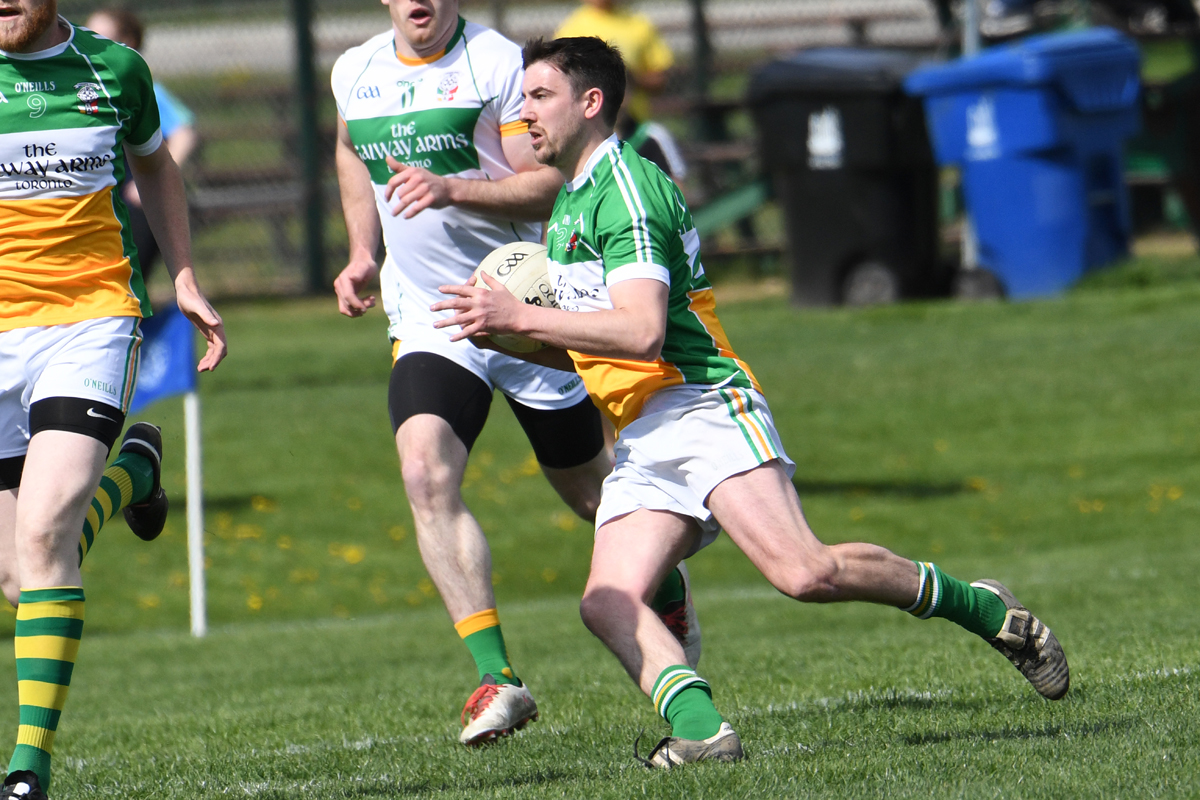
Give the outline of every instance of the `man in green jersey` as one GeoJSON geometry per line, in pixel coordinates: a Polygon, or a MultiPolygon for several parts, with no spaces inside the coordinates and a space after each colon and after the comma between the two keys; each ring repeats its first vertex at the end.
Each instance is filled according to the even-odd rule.
{"type": "Polygon", "coordinates": [[[913,562],[872,544],[823,545],[809,528],[790,479],[795,467],[783,450],[766,402],[749,367],[734,353],[717,318],[691,215],[678,188],[659,170],[611,135],[624,90],[625,72],[618,52],[596,38],[574,38],[526,44],[523,118],[539,161],[557,167],[566,179],[547,228],[549,271],[561,309],[525,305],[488,279],[490,290],[450,285],[441,290],[455,297],[433,306],[458,313],[437,325],[458,327],[455,338],[517,332],[552,346],[535,354],[544,363],[573,364],[596,402],[617,425],[616,465],[603,486],[591,571],[580,609],[586,625],[611,649],[672,728],[644,761],[662,767],[708,759],[728,761],[742,758],[740,739],[714,708],[710,685],[685,663],[680,646],[646,606],[654,588],[673,564],[711,542],[722,528],[779,591],[803,602],[865,601],[895,606],[923,618],[942,616],[981,636],[1008,657],[1043,696],[1058,700],[1068,689],[1068,666],[1056,637],[997,581],[960,582],[929,562],[913,562]]]}
{"type": "MultiPolygon", "coordinates": [[[[521,49],[496,32],[461,18],[457,0],[386,0],[393,26],[337,59],[330,78],[340,117],[336,158],[351,259],[334,284],[342,314],[358,318],[375,304],[375,298],[358,296],[378,274],[394,362],[388,392],[389,415],[422,559],[477,669],[479,684],[463,708],[460,741],[471,746],[505,736],[538,717],[537,704],[508,654],[491,579],[491,556],[487,539],[460,495],[469,452],[486,422],[495,389],[502,393],[525,431],[544,476],[577,514],[591,521],[599,502],[601,483],[612,466],[599,415],[574,371],[543,368],[498,352],[478,349],[435,328],[430,306],[439,299],[438,285],[467,282],[482,259],[498,246],[518,241],[539,241],[562,179],[557,170],[537,164],[521,114],[521,49]],[[387,248],[381,270],[375,260],[381,237],[387,248]]],[[[694,662],[699,658],[700,634],[682,566],[668,577],[656,606],[694,662]]]]}
{"type": "Polygon", "coordinates": [[[198,290],[191,263],[184,185],[163,141],[150,73],[138,53],[59,18],[55,0],[0,0],[0,586],[16,610],[15,638],[19,728],[0,798],[43,799],[50,783],[51,754],[81,638],[85,603],[79,563],[105,520],[122,509],[135,534],[150,540],[161,532],[168,506],[160,483],[162,438],[155,426],[136,422],[126,433],[117,460],[105,471],[107,457],[123,427],[138,370],[139,324],[149,307],[124,204],[116,190],[130,168],[174,282],[179,307],[209,339],[200,370],[214,369],[227,349],[220,318],[198,290]]]}

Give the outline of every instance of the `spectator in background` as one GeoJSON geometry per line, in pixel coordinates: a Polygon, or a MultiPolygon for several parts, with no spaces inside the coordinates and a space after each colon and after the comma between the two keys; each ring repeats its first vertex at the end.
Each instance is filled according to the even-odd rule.
{"type": "Polygon", "coordinates": [[[646,16],[619,6],[616,0],[583,0],[582,5],[556,30],[555,37],[598,37],[619,50],[628,70],[629,89],[616,126],[617,135],[632,145],[638,154],[656,164],[678,183],[686,176],[686,164],[672,135],[663,125],[651,121],[651,97],[662,92],[666,86],[667,71],[674,63],[674,56],[654,25],[646,16]]]}
{"type": "MultiPolygon", "coordinates": [[[[192,112],[156,80],[153,87],[159,110],[162,135],[172,159],[182,168],[198,143],[192,112]]],[[[139,258],[143,278],[147,279],[160,253],[159,248],[143,210],[136,185],[127,173],[121,191],[129,212],[131,231],[139,258]]],[[[100,35],[140,51],[144,36],[144,27],[135,13],[123,8],[101,8],[88,17],[85,27],[100,35]]]]}

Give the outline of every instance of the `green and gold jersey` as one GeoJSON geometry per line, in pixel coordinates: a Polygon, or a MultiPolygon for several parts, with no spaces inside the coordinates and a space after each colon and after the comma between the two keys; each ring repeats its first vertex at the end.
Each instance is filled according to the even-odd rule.
{"type": "Polygon", "coordinates": [[[432,328],[432,321],[452,315],[448,312],[432,313],[428,307],[444,298],[437,286],[465,283],[483,258],[498,246],[516,241],[540,241],[541,224],[513,221],[451,206],[441,209],[427,208],[409,220],[391,214],[383,193],[392,174],[385,159],[390,156],[402,164],[421,167],[438,175],[496,181],[516,174],[504,155],[502,139],[527,134],[528,126],[519,119],[523,70],[520,48],[491,29],[460,19],[454,35],[443,51],[418,61],[401,57],[395,50],[395,33],[389,30],[346,52],[336,63],[331,76],[334,98],[354,148],[369,171],[374,188],[387,254],[380,276],[383,304],[390,321],[389,334],[393,340],[445,339],[451,333],[432,328]]]}
{"type": "Polygon", "coordinates": [[[163,142],[150,71],[136,51],[60,20],[71,28],[68,41],[44,51],[21,54],[0,51],[0,331],[23,327],[65,324],[108,316],[148,316],[150,311],[124,204],[116,192],[126,172],[124,148],[137,155],[153,154],[163,142]]]}
{"type": "Polygon", "coordinates": [[[734,354],[715,312],[715,299],[699,255],[700,238],[679,188],[661,170],[614,136],[604,142],[589,158],[583,171],[561,189],[547,228],[548,266],[559,304],[565,310],[585,312],[612,309],[608,288],[621,281],[638,278],[657,280],[669,287],[665,338],[660,357],[653,362],[601,358],[575,352],[570,353],[593,399],[619,429],[637,417],[647,397],[661,388],[685,384],[707,387],[759,388],[748,366],[734,354]]]}

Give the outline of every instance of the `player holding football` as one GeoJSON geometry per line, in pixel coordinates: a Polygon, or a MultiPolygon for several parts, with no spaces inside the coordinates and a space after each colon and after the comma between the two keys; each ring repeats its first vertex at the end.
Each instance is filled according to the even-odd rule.
{"type": "Polygon", "coordinates": [[[722,528],[779,591],[802,602],[867,601],[895,606],[923,618],[942,616],[981,636],[1007,656],[1042,695],[1057,700],[1068,690],[1068,666],[1055,636],[996,581],[961,582],[928,562],[914,562],[871,544],[823,545],[808,527],[790,479],[795,465],[785,455],[764,397],[749,367],[734,354],[715,314],[713,295],[700,258],[698,235],[679,189],[659,170],[611,135],[626,83],[620,54],[596,38],[570,38],[526,44],[523,119],[528,124],[538,161],[558,168],[566,180],[548,226],[549,270],[562,310],[524,305],[489,279],[492,291],[466,286],[443,286],[453,297],[432,307],[458,313],[437,325],[459,327],[454,339],[497,333],[519,333],[561,349],[541,352],[571,357],[589,392],[617,426],[616,465],[604,484],[590,576],[580,608],[585,624],[610,648],[671,726],[671,733],[652,750],[646,763],[662,767],[708,759],[728,761],[742,758],[740,739],[714,708],[710,685],[685,663],[681,648],[646,605],[654,587],[677,561],[711,542],[722,528]]]}
{"type": "Polygon", "coordinates": [[[183,181],[163,142],[150,72],[136,52],[59,18],[55,0],[0,0],[0,297],[0,583],[16,610],[15,648],[20,715],[16,749],[10,759],[0,798],[44,799],[50,783],[52,749],[82,634],[85,602],[79,564],[103,522],[122,508],[135,533],[147,539],[159,535],[168,505],[160,484],[161,435],[146,422],[130,426],[114,465],[104,469],[108,454],[122,428],[137,374],[140,319],[150,311],[123,201],[115,190],[129,168],[138,184],[154,234],[162,244],[180,308],[209,339],[200,370],[214,369],[227,351],[221,320],[198,290],[192,268],[183,181]]]}
{"type": "MultiPolygon", "coordinates": [[[[334,283],[341,313],[357,318],[376,303],[358,296],[378,271],[374,258],[382,234],[388,252],[379,276],[394,358],[387,403],[423,561],[477,667],[480,685],[464,706],[460,742],[473,745],[512,732],[537,716],[537,704],[508,659],[491,582],[491,559],[486,537],[460,497],[469,451],[486,421],[494,389],[500,389],[526,433],[548,481],[579,516],[593,520],[603,479],[612,468],[598,413],[572,367],[555,370],[455,341],[433,324],[448,315],[430,312],[441,284],[466,282],[479,262],[497,246],[517,241],[537,242],[562,180],[560,173],[535,161],[526,124],[520,120],[522,67],[519,48],[495,32],[460,18],[457,0],[385,0],[394,28],[345,53],[333,67],[332,86],[339,113],[336,160],[350,247],[350,261],[334,283]]],[[[698,660],[700,638],[683,572],[668,570],[656,606],[698,660]]]]}

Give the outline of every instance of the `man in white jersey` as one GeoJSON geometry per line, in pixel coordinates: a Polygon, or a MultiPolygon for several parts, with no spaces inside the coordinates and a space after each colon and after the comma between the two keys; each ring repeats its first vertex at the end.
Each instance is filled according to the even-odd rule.
{"type": "Polygon", "coordinates": [[[997,581],[963,583],[929,563],[915,563],[869,543],[822,544],[808,527],[791,480],[795,464],[785,455],[762,392],[748,365],[735,354],[715,313],[715,301],[699,253],[699,237],[681,192],[664,173],[612,134],[627,75],[619,53],[597,38],[570,38],[526,44],[523,111],[539,161],[556,166],[566,179],[547,230],[549,270],[561,309],[524,305],[488,276],[488,289],[464,285],[442,287],[453,298],[433,307],[458,313],[436,325],[457,330],[453,338],[516,332],[552,346],[538,355],[573,363],[596,401],[617,426],[616,465],[603,486],[591,571],[581,606],[584,622],[614,653],[672,728],[644,760],[647,766],[666,767],[702,760],[732,761],[744,757],[739,737],[715,709],[710,685],[685,662],[683,650],[647,606],[655,586],[679,559],[710,543],[722,528],[779,592],[805,602],[866,601],[896,606],[923,618],[942,616],[981,636],[1011,660],[1042,696],[1058,700],[1068,691],[1068,665],[1056,637],[997,581]]]}
{"type": "MultiPolygon", "coordinates": [[[[505,243],[538,240],[562,180],[557,170],[537,164],[520,111],[522,70],[520,48],[493,31],[460,18],[457,0],[386,0],[394,28],[345,53],[335,65],[331,81],[340,119],[336,162],[350,244],[350,262],[334,282],[341,312],[355,318],[375,304],[375,297],[359,298],[359,293],[378,272],[375,257],[381,234],[388,249],[380,277],[393,354],[389,411],[423,561],[476,665],[480,683],[463,710],[461,742],[474,745],[512,732],[538,716],[536,704],[511,665],[498,621],[487,540],[462,500],[460,489],[469,451],[484,424],[495,387],[502,392],[526,432],[548,481],[579,516],[593,520],[612,457],[605,447],[600,418],[574,370],[551,369],[456,341],[433,325],[447,314],[431,312],[440,284],[465,282],[488,252],[505,243]]],[[[669,575],[657,608],[698,660],[699,633],[682,572],[669,575]]]]}
{"type": "Polygon", "coordinates": [[[16,608],[15,645],[19,727],[0,797],[41,800],[49,789],[53,748],[83,631],[85,600],[79,563],[105,520],[122,508],[135,534],[151,540],[161,531],[168,508],[161,484],[161,435],[155,427],[141,422],[129,427],[115,463],[105,471],[107,456],[122,428],[137,376],[140,320],[150,312],[124,204],[116,190],[129,170],[146,202],[146,212],[173,279],[179,307],[209,339],[200,370],[214,369],[227,350],[221,320],[199,291],[192,269],[183,181],[163,142],[150,72],[138,53],[59,18],[55,0],[0,0],[0,588],[16,608]]]}

